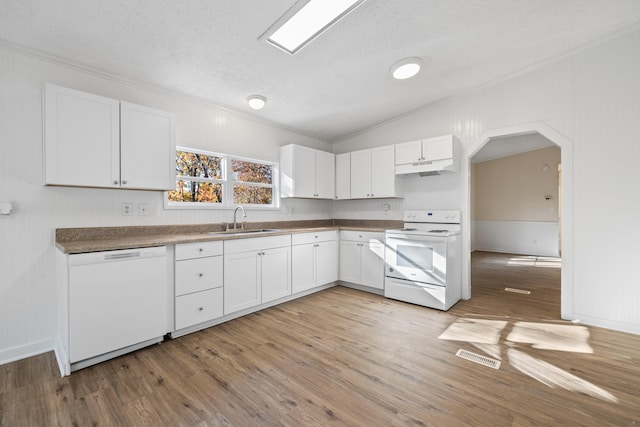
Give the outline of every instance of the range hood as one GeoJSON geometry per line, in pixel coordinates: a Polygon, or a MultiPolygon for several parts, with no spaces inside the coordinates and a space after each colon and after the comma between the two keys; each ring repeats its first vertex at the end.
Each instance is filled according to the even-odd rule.
{"type": "Polygon", "coordinates": [[[408,164],[396,165],[395,170],[396,175],[411,174],[418,174],[421,176],[425,176],[440,175],[442,171],[455,173],[459,172],[457,159],[450,158],[431,161],[421,161],[408,164]]]}

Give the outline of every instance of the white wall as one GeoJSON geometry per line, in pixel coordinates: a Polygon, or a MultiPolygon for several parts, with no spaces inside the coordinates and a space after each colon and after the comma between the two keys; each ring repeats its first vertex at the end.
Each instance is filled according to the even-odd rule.
{"type": "Polygon", "coordinates": [[[559,222],[539,221],[512,221],[476,220],[472,222],[473,232],[473,239],[471,243],[472,250],[497,252],[517,254],[555,257],[559,256],[559,222]]]}
{"type": "MultiPolygon", "coordinates": [[[[211,105],[156,89],[125,83],[103,76],[0,47],[0,200],[14,203],[14,214],[9,217],[0,216],[0,363],[51,349],[56,317],[54,246],[54,229],[64,227],[79,227],[227,222],[232,219],[232,210],[163,210],[163,193],[143,191],[49,187],[42,187],[42,91],[44,83],[48,82],[176,113],[177,144],[186,146],[274,161],[278,161],[280,144],[298,143],[331,152],[331,146],[324,142],[258,122],[211,105]],[[149,216],[120,216],[121,202],[148,203],[149,216]]],[[[283,210],[252,210],[247,212],[247,221],[331,218],[332,201],[282,200],[283,210]]]]}
{"type": "MultiPolygon", "coordinates": [[[[637,186],[640,181],[640,78],[640,28],[523,74],[481,89],[434,104],[412,114],[366,131],[334,145],[337,153],[452,133],[458,137],[466,150],[486,131],[535,122],[542,122],[572,141],[572,193],[563,195],[573,209],[563,217],[563,223],[572,226],[570,252],[563,246],[563,263],[572,267],[570,295],[566,295],[563,283],[563,308],[566,298],[569,303],[567,317],[579,319],[587,323],[636,333],[640,333],[640,283],[634,263],[638,256],[640,196],[637,186]]],[[[428,181],[432,177],[412,178],[423,182],[410,185],[423,201],[431,199],[429,191],[436,187],[433,208],[461,209],[462,204],[460,187],[451,188],[448,181],[428,181]]],[[[372,205],[364,205],[357,211],[351,208],[348,214],[365,218],[378,214],[372,205]]],[[[388,215],[398,217],[401,210],[414,203],[408,194],[404,201],[396,204],[388,215]]],[[[336,212],[342,211],[341,202],[336,202],[336,212]]]]}
{"type": "Polygon", "coordinates": [[[471,207],[472,231],[471,249],[542,256],[559,256],[558,189],[558,166],[560,162],[560,147],[553,146],[527,152],[477,163],[470,169],[473,201],[471,207]]]}

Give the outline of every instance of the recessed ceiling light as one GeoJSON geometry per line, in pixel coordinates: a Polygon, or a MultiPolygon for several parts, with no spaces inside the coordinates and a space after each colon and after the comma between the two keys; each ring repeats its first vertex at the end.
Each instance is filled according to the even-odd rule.
{"type": "Polygon", "coordinates": [[[394,78],[401,80],[410,78],[416,75],[420,71],[422,63],[421,59],[417,57],[408,57],[410,58],[405,58],[393,64],[390,71],[394,78]]]}
{"type": "Polygon", "coordinates": [[[259,95],[252,95],[247,98],[248,103],[251,108],[255,110],[259,110],[263,108],[266,102],[266,97],[259,95]]]}
{"type": "Polygon", "coordinates": [[[292,55],[294,54],[365,1],[366,0],[309,0],[303,7],[290,17],[286,13],[278,22],[286,20],[280,27],[267,38],[268,42],[292,55]]]}

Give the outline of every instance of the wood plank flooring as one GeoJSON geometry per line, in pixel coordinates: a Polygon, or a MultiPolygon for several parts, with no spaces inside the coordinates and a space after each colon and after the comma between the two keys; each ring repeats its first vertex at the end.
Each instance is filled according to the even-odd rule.
{"type": "Polygon", "coordinates": [[[581,326],[559,320],[559,268],[553,266],[557,261],[488,253],[474,253],[472,300],[459,302],[447,313],[392,300],[340,286],[111,360],[60,379],[52,353],[0,366],[0,426],[78,425],[123,426],[535,426],[545,425],[616,426],[640,425],[640,336],[581,326]],[[454,356],[459,348],[502,360],[499,371],[454,356]],[[531,295],[504,292],[505,287],[531,290],[531,295]]]}

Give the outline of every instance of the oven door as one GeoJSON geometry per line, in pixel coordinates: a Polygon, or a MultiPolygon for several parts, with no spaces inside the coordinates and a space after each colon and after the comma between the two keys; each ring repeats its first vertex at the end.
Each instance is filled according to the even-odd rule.
{"type": "Polygon", "coordinates": [[[446,238],[435,236],[423,236],[386,233],[386,276],[393,278],[414,282],[442,286],[446,285],[446,238]]]}

